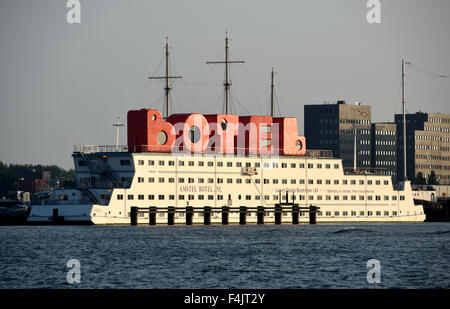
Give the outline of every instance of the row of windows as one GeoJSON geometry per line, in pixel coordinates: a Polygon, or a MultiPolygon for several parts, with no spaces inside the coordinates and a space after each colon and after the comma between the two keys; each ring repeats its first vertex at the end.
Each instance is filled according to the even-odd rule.
{"type": "Polygon", "coordinates": [[[425,126],[424,129],[424,131],[428,131],[441,132],[450,133],[450,128],[445,128],[429,126],[425,126]]]}
{"type": "MultiPolygon", "coordinates": [[[[324,180],[320,179],[316,179],[316,184],[324,184],[328,185],[332,184],[339,185],[341,182],[344,186],[350,183],[352,185],[360,184],[358,185],[364,185],[366,181],[362,180],[357,181],[355,180],[343,180],[341,181],[337,179],[333,180],[333,182],[329,179],[324,180]]],[[[195,178],[190,177],[188,178],[178,177],[178,183],[195,183],[195,178]]],[[[149,183],[155,183],[157,178],[159,183],[166,183],[166,178],[162,177],[154,178],[156,177],[149,177],[148,180],[149,183]]],[[[244,183],[242,178],[241,178],[234,179],[235,183],[240,184],[244,183]]],[[[175,178],[170,176],[167,180],[168,183],[175,183],[175,178]]],[[[196,182],[201,184],[205,183],[205,178],[198,178],[196,182]]],[[[138,183],[145,183],[145,178],[143,177],[138,177],[138,183]]],[[[207,178],[207,183],[214,184],[214,178],[207,178]]],[[[227,178],[225,183],[232,184],[233,182],[233,178],[227,178]]],[[[252,178],[246,178],[244,182],[248,184],[252,183],[252,178]]],[[[269,184],[271,179],[264,178],[263,181],[264,184],[269,184]]],[[[297,179],[290,179],[289,182],[291,184],[297,184],[297,179]]],[[[224,183],[225,179],[221,178],[217,178],[217,183],[224,183]]],[[[288,184],[288,179],[281,179],[281,184],[288,184]]],[[[373,185],[373,180],[367,180],[366,185],[373,185]]],[[[272,183],[276,184],[280,183],[278,179],[272,179],[272,183]]],[[[300,184],[305,184],[305,179],[299,179],[298,182],[300,184]]],[[[314,179],[308,179],[308,184],[314,184],[314,179]]],[[[253,179],[254,183],[259,184],[261,180],[259,179],[253,179]]],[[[375,184],[377,185],[381,185],[381,181],[376,179],[375,184]]],[[[389,185],[389,181],[384,179],[383,184],[385,185],[389,185]]]]}
{"type": "Polygon", "coordinates": [[[396,145],[396,141],[390,141],[376,140],[375,143],[375,145],[388,146],[394,146],[396,145]]]}
{"type": "MultiPolygon", "coordinates": [[[[317,201],[326,200],[330,201],[332,200],[337,201],[341,200],[345,201],[349,200],[356,201],[356,200],[363,201],[367,199],[364,195],[355,196],[357,195],[350,195],[352,196],[345,195],[339,196],[341,195],[310,195],[306,196],[304,195],[294,195],[289,197],[289,199],[297,200],[297,199],[301,201],[306,199],[308,196],[308,200],[319,200],[317,201]]],[[[368,201],[382,201],[380,200],[387,201],[391,200],[393,201],[397,201],[397,196],[393,196],[383,195],[385,196],[375,195],[376,196],[369,195],[367,198],[368,201]]],[[[244,199],[247,200],[261,200],[262,198],[265,200],[270,200],[270,195],[264,195],[263,197],[260,195],[255,195],[252,199],[252,195],[238,195],[237,199],[240,200],[244,199]]],[[[148,194],[148,200],[156,200],[154,199],[162,200],[166,200],[166,195],[160,194],[161,195],[148,194]]],[[[195,195],[187,195],[181,194],[177,196],[179,200],[196,200],[195,195]]],[[[197,195],[197,200],[214,200],[214,195],[197,195]]],[[[145,194],[138,194],[137,197],[138,200],[145,200],[145,194]]],[[[280,195],[272,195],[272,201],[279,201],[280,195]]],[[[117,196],[117,200],[124,200],[124,195],[119,193],[117,196]]],[[[126,196],[128,200],[134,200],[134,194],[130,194],[126,196]]],[[[171,200],[175,200],[175,195],[167,195],[167,199],[171,200]]],[[[220,194],[217,195],[217,200],[224,200],[224,196],[220,194]]],[[[405,196],[400,196],[400,200],[404,200],[405,196]]],[[[282,200],[286,200],[286,196],[281,196],[282,200]]]]}
{"type": "Polygon", "coordinates": [[[395,136],[396,134],[396,132],[394,131],[377,130],[376,130],[375,129],[375,134],[378,135],[388,135],[395,136]]]}
{"type": "Polygon", "coordinates": [[[450,142],[450,138],[448,137],[433,136],[423,135],[417,135],[416,138],[418,140],[428,140],[444,142],[450,142]]]}
{"type": "Polygon", "coordinates": [[[450,147],[443,147],[436,145],[430,145],[426,144],[428,145],[416,145],[416,149],[434,150],[437,151],[448,152],[450,151],[450,147]]]}
{"type": "Polygon", "coordinates": [[[374,153],[376,153],[376,155],[385,155],[396,156],[396,151],[388,151],[378,150],[374,153]]]}
{"type": "MultiPolygon", "coordinates": [[[[305,163],[287,163],[283,162],[280,164],[277,162],[272,162],[272,168],[287,168],[288,166],[291,168],[305,168],[305,163]]],[[[332,165],[330,164],[317,163],[315,168],[323,168],[330,169],[332,165]]],[[[199,167],[205,166],[205,161],[198,161],[197,163],[199,167]]],[[[148,160],[148,165],[153,166],[155,165],[155,160],[148,160]]],[[[166,161],[163,160],[159,160],[158,163],[159,166],[164,166],[166,161]]],[[[225,166],[224,162],[220,161],[215,164],[219,167],[225,166]]],[[[175,162],[176,161],[171,160],[167,161],[169,166],[174,166],[175,162]]],[[[236,162],[235,165],[237,167],[242,167],[244,163],[240,162],[236,162]]],[[[188,166],[195,166],[195,161],[188,161],[188,166]]],[[[214,166],[214,161],[208,161],[206,166],[214,166]]],[[[226,167],[233,167],[233,162],[226,162],[226,167]]],[[[268,162],[263,163],[263,167],[268,168],[270,167],[270,163],[268,162]]],[[[261,166],[260,162],[254,162],[253,167],[259,167],[261,166]]],[[[245,167],[252,167],[252,163],[250,162],[245,162],[245,167]]],[[[179,166],[184,166],[185,162],[180,160],[178,163],[179,166]]],[[[138,160],[138,165],[144,165],[144,160],[138,160]]],[[[310,163],[306,165],[309,168],[314,168],[314,164],[310,163]]],[[[340,165],[338,164],[333,164],[334,169],[339,169],[340,165]]]]}
{"type": "MultiPolygon", "coordinates": [[[[366,211],[341,211],[343,212],[337,211],[332,212],[330,211],[326,211],[325,216],[342,216],[357,216],[366,216],[366,211]]],[[[395,211],[383,211],[384,216],[397,216],[399,212],[395,211]]],[[[248,217],[254,217],[258,214],[249,212],[245,215],[248,217]]],[[[185,217],[185,213],[176,213],[174,217],[185,217]]],[[[264,216],[272,216],[275,214],[272,212],[264,212],[264,216]]],[[[282,212],[282,216],[287,218],[291,214],[287,212],[282,212]]],[[[375,217],[376,216],[382,216],[382,211],[375,211],[375,217]]],[[[367,216],[373,216],[374,212],[372,211],[367,211],[367,216]]],[[[166,217],[166,213],[158,213],[158,217],[166,217]]],[[[200,212],[196,214],[199,217],[204,217],[204,213],[200,212]]],[[[324,216],[324,213],[320,211],[316,214],[319,216],[324,216]]],[[[141,217],[145,217],[145,213],[139,213],[138,216],[141,217]]],[[[302,212],[298,214],[301,216],[306,216],[308,215],[302,212]]],[[[239,212],[229,212],[232,214],[239,214],[239,212]]]]}
{"type": "Polygon", "coordinates": [[[436,160],[441,160],[450,161],[450,156],[432,155],[430,155],[416,154],[416,159],[436,160]]]}

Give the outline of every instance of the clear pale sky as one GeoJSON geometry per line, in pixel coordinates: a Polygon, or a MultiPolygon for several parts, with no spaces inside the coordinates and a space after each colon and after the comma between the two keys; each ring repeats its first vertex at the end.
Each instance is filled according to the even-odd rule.
{"type": "MultiPolygon", "coordinates": [[[[73,168],[71,153],[75,144],[111,145],[115,143],[115,132],[112,125],[119,116],[125,122],[127,110],[147,107],[163,109],[163,82],[147,80],[148,76],[163,74],[163,49],[167,35],[171,47],[172,73],[184,78],[173,83],[173,108],[175,112],[221,113],[223,109],[223,67],[207,65],[206,61],[223,60],[225,30],[229,33],[232,59],[247,62],[232,67],[232,111],[238,114],[269,114],[271,66],[278,72],[275,76],[277,115],[298,117],[299,133],[303,133],[303,105],[343,99],[350,103],[357,101],[372,106],[372,121],[393,121],[395,113],[401,112],[401,61],[403,57],[415,65],[407,68],[407,108],[410,113],[418,111],[450,113],[450,81],[430,74],[420,69],[450,76],[450,0],[381,0],[381,24],[368,24],[366,0],[295,0],[291,1],[243,0],[216,1],[208,0],[81,0],[81,24],[67,24],[66,0],[0,0],[0,160],[9,163],[56,164],[65,168],[73,168]]],[[[121,131],[120,144],[126,144],[126,127],[121,131]]]]}

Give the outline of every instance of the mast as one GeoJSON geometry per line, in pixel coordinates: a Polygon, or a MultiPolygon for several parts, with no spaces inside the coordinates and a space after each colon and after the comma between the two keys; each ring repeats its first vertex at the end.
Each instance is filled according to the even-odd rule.
{"type": "Polygon", "coordinates": [[[406,106],[405,85],[405,61],[406,60],[402,59],[402,106],[403,126],[403,180],[406,181],[407,179],[407,173],[406,150],[406,106]]]}
{"type": "Polygon", "coordinates": [[[271,77],[271,116],[274,117],[274,71],[272,66],[271,77]]]}
{"type": "Polygon", "coordinates": [[[182,76],[169,76],[169,50],[168,39],[166,36],[165,53],[165,76],[153,77],[149,77],[149,79],[164,79],[165,81],[165,89],[164,87],[165,93],[165,118],[167,119],[169,116],[170,112],[169,108],[170,102],[170,90],[172,89],[169,82],[171,78],[172,79],[182,78],[182,76]]]}
{"type": "Polygon", "coordinates": [[[226,31],[225,46],[225,61],[210,61],[205,63],[210,64],[225,64],[225,80],[224,84],[225,96],[225,106],[226,114],[229,114],[229,105],[230,97],[229,92],[231,84],[231,82],[229,79],[229,64],[240,63],[246,63],[243,61],[230,61],[229,58],[229,41],[228,36],[226,31]]]}
{"type": "Polygon", "coordinates": [[[119,147],[119,130],[121,126],[124,126],[124,124],[120,124],[120,117],[117,118],[117,123],[112,125],[112,126],[116,127],[116,151],[118,151],[119,147]]]}

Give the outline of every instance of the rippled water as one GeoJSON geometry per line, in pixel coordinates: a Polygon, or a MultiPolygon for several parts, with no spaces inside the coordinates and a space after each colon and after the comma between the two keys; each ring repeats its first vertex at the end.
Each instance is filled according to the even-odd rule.
{"type": "Polygon", "coordinates": [[[294,225],[236,226],[44,226],[0,226],[0,288],[240,288],[450,288],[450,223],[415,223],[411,224],[294,225]],[[73,285],[67,284],[66,275],[69,270],[66,266],[68,259],[79,259],[81,266],[81,283],[73,285]],[[379,259],[381,267],[381,283],[367,283],[368,259],[379,259]]]}

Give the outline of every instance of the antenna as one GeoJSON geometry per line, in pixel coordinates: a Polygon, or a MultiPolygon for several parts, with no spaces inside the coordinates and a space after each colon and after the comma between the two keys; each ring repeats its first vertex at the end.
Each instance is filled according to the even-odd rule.
{"type": "Polygon", "coordinates": [[[274,71],[272,66],[271,77],[271,116],[274,117],[274,71]]]}
{"type": "Polygon", "coordinates": [[[229,81],[229,64],[240,63],[246,63],[243,61],[230,61],[229,58],[229,46],[228,41],[229,41],[227,32],[226,31],[225,46],[225,61],[210,61],[205,63],[210,64],[225,64],[225,80],[224,84],[225,92],[225,100],[226,114],[229,114],[229,90],[231,85],[231,81],[229,81]]]}
{"type": "Polygon", "coordinates": [[[182,78],[182,76],[169,76],[169,51],[168,38],[166,37],[165,51],[166,61],[165,72],[165,76],[155,77],[149,77],[149,79],[165,79],[165,89],[164,87],[165,93],[165,102],[166,100],[165,116],[166,120],[169,116],[169,110],[170,96],[170,92],[171,88],[169,83],[170,79],[173,79],[182,78]]]}
{"type": "Polygon", "coordinates": [[[117,123],[112,125],[112,126],[116,127],[116,151],[118,151],[119,147],[119,131],[121,126],[124,126],[124,124],[120,124],[120,117],[117,118],[117,123]]]}

